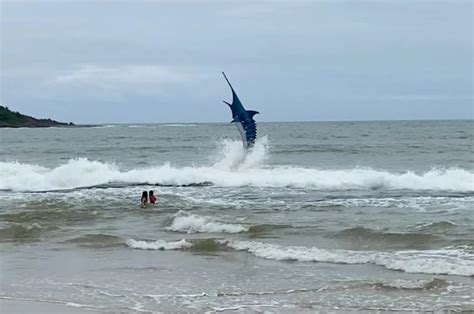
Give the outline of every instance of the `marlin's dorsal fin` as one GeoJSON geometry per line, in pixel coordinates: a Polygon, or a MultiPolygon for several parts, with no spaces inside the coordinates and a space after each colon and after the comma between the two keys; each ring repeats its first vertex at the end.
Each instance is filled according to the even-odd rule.
{"type": "Polygon", "coordinates": [[[259,114],[259,112],[254,110],[247,110],[248,115],[249,113],[250,118],[254,119],[253,118],[253,117],[255,114],[259,114]]]}
{"type": "Polygon", "coordinates": [[[226,101],[223,101],[224,103],[228,105],[231,110],[232,114],[233,119],[234,118],[236,114],[235,115],[235,111],[232,105],[226,101]]]}

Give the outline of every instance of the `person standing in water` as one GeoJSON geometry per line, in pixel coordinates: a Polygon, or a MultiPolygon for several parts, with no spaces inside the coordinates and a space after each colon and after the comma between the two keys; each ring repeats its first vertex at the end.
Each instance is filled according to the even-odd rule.
{"type": "Polygon", "coordinates": [[[143,191],[141,199],[140,207],[143,208],[145,208],[147,206],[148,200],[148,193],[145,191],[143,191]]]}
{"type": "Polygon", "coordinates": [[[150,204],[155,204],[156,202],[156,198],[154,194],[154,192],[155,191],[151,190],[149,192],[149,200],[150,204]]]}

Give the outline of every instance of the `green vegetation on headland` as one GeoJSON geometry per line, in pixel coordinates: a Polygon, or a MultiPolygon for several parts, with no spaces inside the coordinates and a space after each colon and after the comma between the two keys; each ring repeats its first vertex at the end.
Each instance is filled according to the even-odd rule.
{"type": "Polygon", "coordinates": [[[37,119],[30,116],[24,115],[18,112],[11,111],[8,107],[0,106],[0,127],[9,127],[13,128],[22,127],[43,127],[66,126],[74,126],[73,122],[67,123],[59,122],[54,120],[48,119],[37,119]]]}

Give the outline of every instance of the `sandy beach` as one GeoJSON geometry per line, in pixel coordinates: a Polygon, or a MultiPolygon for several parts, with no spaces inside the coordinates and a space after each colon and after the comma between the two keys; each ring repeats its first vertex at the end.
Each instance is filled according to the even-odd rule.
{"type": "Polygon", "coordinates": [[[100,311],[82,306],[78,304],[48,301],[25,300],[5,298],[0,298],[0,313],[21,314],[25,313],[48,314],[65,313],[78,314],[85,313],[89,314],[96,313],[104,313],[104,311],[100,311]]]}

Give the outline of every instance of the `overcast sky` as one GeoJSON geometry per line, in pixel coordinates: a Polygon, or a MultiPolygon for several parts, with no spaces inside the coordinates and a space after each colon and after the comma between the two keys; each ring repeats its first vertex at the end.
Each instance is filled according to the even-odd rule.
{"type": "Polygon", "coordinates": [[[231,100],[231,93],[220,71],[225,71],[246,108],[260,111],[256,121],[388,120],[398,119],[473,119],[473,9],[471,1],[410,1],[406,0],[356,1],[45,1],[1,1],[1,104],[30,115],[80,123],[195,122],[227,122],[231,120],[230,110],[221,100],[231,100]]]}

